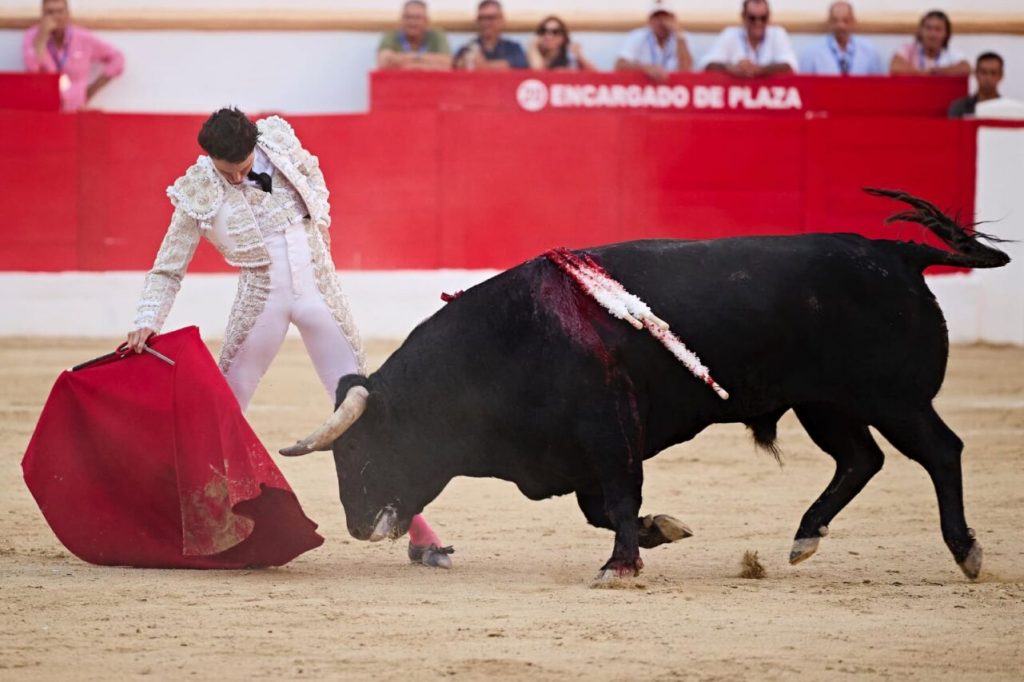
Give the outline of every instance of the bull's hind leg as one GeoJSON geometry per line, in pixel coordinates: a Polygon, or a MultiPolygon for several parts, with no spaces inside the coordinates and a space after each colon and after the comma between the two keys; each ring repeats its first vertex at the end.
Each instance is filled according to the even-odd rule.
{"type": "Polygon", "coordinates": [[[962,441],[941,419],[930,405],[912,410],[894,410],[880,414],[873,423],[887,440],[909,458],[918,462],[925,468],[931,478],[937,495],[943,538],[963,572],[972,580],[978,577],[982,562],[982,550],[964,516],[961,465],[962,441]]]}
{"type": "Polygon", "coordinates": [[[795,407],[794,411],[814,443],[836,460],[836,469],[831,482],[803,516],[790,554],[790,563],[796,564],[812,556],[817,549],[820,539],[828,533],[828,527],[832,520],[863,488],[870,479],[881,469],[884,455],[872,437],[867,426],[848,416],[834,407],[824,404],[810,404],[795,407]]]}

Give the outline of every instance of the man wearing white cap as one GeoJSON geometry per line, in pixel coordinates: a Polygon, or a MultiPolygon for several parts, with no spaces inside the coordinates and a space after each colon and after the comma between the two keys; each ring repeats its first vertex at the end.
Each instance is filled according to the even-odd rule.
{"type": "Polygon", "coordinates": [[[618,54],[615,65],[617,71],[637,70],[643,72],[651,79],[657,82],[664,82],[671,72],[686,72],[691,70],[693,62],[685,34],[678,29],[674,10],[668,0],[655,0],[650,6],[648,14],[648,26],[630,32],[618,54]]]}
{"type": "Polygon", "coordinates": [[[785,29],[780,26],[769,25],[770,10],[767,0],[743,0],[741,15],[743,26],[725,28],[713,44],[710,51],[701,61],[701,70],[725,72],[738,77],[758,77],[797,72],[797,58],[785,29]]]}

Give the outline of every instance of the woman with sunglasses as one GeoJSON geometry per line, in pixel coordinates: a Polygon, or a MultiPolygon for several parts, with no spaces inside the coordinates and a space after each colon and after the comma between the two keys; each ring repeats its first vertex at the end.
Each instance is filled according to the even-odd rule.
{"type": "Polygon", "coordinates": [[[528,45],[527,56],[530,68],[537,70],[570,70],[597,71],[596,67],[584,57],[579,44],[570,41],[568,28],[562,20],[555,16],[548,16],[540,22],[536,30],[536,36],[528,45]]]}
{"type": "Polygon", "coordinates": [[[905,44],[894,53],[890,65],[890,73],[895,74],[918,75],[969,75],[971,71],[970,64],[961,52],[948,48],[952,33],[952,26],[949,17],[941,10],[933,10],[926,13],[920,20],[914,41],[905,44]]]}

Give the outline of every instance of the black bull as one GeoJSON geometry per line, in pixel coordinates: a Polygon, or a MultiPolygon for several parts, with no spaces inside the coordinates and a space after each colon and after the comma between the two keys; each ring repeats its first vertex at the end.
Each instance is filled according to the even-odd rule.
{"type": "Polygon", "coordinates": [[[832,520],[882,467],[883,454],[867,428],[872,425],[897,449],[926,468],[937,493],[943,538],[966,576],[978,576],[982,551],[964,517],[960,458],[963,444],[931,407],[947,368],[948,342],[944,318],[921,273],[930,264],[997,268],[1010,260],[1004,253],[981,243],[928,203],[898,192],[873,191],[904,200],[915,208],[893,217],[922,223],[951,247],[950,252],[908,242],[872,240],[847,233],[693,241],[651,240],[602,246],[586,252],[665,321],[704,362],[731,397],[722,401],[650,335],[613,318],[545,257],[531,260],[472,288],[416,328],[401,347],[371,376],[343,376],[338,387],[339,408],[328,423],[283,454],[333,448],[347,525],[354,538],[374,540],[405,533],[409,523],[455,476],[494,477],[514,482],[530,500],[574,493],[589,523],[616,531],[613,553],[603,570],[619,575],[636,574],[642,566],[638,549],[670,540],[640,517],[644,460],[716,423],[746,423],[761,446],[774,447],[776,421],[791,408],[814,442],[836,460],[836,475],[800,520],[791,557],[793,563],[812,555],[832,520]]]}

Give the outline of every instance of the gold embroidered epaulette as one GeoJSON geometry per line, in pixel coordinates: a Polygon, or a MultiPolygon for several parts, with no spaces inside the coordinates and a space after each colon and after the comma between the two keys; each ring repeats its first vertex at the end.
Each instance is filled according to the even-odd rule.
{"type": "Polygon", "coordinates": [[[282,154],[288,154],[299,147],[299,142],[293,129],[287,121],[277,116],[271,116],[256,122],[260,134],[259,139],[260,144],[270,150],[282,154]]]}
{"type": "Polygon", "coordinates": [[[223,185],[209,158],[201,155],[195,164],[191,167],[167,189],[167,195],[175,206],[202,223],[208,223],[217,212],[224,200],[225,195],[223,185]]]}

